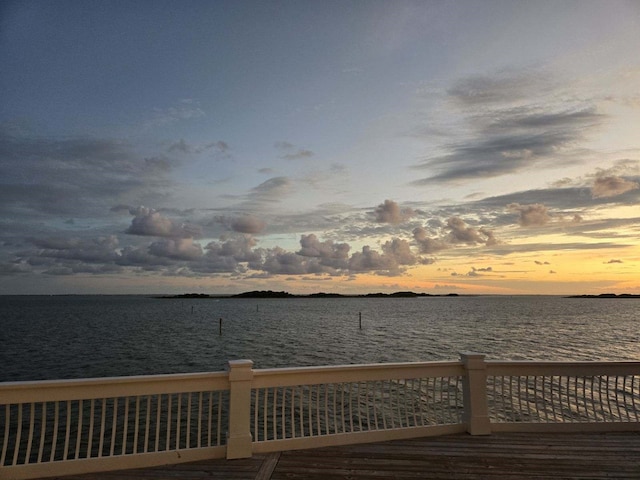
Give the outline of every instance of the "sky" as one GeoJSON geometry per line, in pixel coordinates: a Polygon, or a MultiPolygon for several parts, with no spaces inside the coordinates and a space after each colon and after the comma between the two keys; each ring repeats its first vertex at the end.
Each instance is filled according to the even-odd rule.
{"type": "Polygon", "coordinates": [[[348,294],[410,290],[434,294],[640,294],[640,5],[639,1],[495,1],[242,1],[43,1],[2,1],[0,16],[0,294],[73,294],[236,293],[252,290],[283,290],[293,293],[334,292],[348,294]]]}

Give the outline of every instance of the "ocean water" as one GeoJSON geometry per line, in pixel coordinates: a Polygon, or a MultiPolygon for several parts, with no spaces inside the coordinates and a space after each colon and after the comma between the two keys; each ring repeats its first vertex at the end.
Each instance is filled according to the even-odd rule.
{"type": "Polygon", "coordinates": [[[141,296],[0,296],[0,381],[38,380],[211,371],[225,370],[228,360],[246,358],[254,361],[254,368],[412,361],[455,360],[464,350],[485,353],[489,359],[519,360],[640,360],[640,299],[576,299],[552,296],[480,296],[403,298],[193,299],[163,299],[141,296]]]}

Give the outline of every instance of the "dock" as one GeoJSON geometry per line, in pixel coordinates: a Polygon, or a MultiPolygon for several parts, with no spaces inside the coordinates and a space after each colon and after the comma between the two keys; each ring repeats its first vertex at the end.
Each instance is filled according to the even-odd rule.
{"type": "Polygon", "coordinates": [[[519,433],[496,433],[486,436],[474,436],[464,433],[414,439],[259,454],[247,459],[230,460],[216,459],[159,467],[69,476],[52,477],[58,480],[200,480],[223,479],[227,480],[366,479],[575,479],[640,479],[640,432],[574,433],[519,433]]]}

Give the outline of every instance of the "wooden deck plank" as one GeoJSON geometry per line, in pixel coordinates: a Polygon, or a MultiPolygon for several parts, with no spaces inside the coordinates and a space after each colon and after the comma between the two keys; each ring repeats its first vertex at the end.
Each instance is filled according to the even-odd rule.
{"type": "Polygon", "coordinates": [[[549,434],[531,433],[498,433],[488,436],[473,436],[461,434],[377,443],[294,451],[265,455],[257,455],[250,459],[234,460],[212,460],[162,467],[76,476],[58,477],[59,480],[145,480],[256,479],[265,480],[328,479],[371,480],[428,478],[433,479],[541,479],[598,479],[611,478],[640,479],[640,432],[612,433],[549,434]]]}

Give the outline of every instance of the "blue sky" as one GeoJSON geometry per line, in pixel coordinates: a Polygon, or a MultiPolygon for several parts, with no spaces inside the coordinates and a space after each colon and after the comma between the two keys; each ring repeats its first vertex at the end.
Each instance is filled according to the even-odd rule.
{"type": "Polygon", "coordinates": [[[357,292],[408,289],[437,293],[596,293],[613,290],[638,293],[639,286],[640,70],[640,6],[637,2],[543,1],[429,2],[381,1],[213,2],[26,1],[4,2],[0,10],[0,96],[0,293],[148,293],[182,291],[229,293],[253,289],[357,292]]]}

